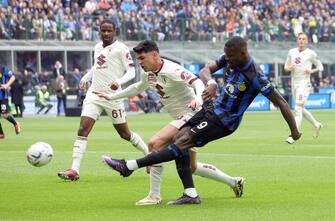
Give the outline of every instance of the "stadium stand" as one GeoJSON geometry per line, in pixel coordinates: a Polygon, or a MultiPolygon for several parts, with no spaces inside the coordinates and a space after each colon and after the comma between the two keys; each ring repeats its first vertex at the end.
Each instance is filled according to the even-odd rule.
{"type": "MultiPolygon", "coordinates": [[[[308,34],[312,49],[316,51],[325,66],[325,71],[314,76],[312,80],[316,93],[319,87],[330,88],[335,86],[335,59],[332,55],[334,50],[335,34],[335,2],[330,0],[317,1],[311,0],[257,0],[253,1],[243,0],[182,0],[178,1],[166,0],[87,0],[33,0],[29,1],[19,0],[0,0],[0,61],[10,67],[15,73],[23,76],[25,94],[34,94],[37,88],[43,84],[49,85],[51,94],[54,94],[55,78],[54,67],[56,62],[60,61],[66,79],[70,88],[69,94],[78,95],[77,85],[80,78],[93,64],[93,55],[94,45],[99,39],[99,24],[105,18],[109,18],[117,24],[118,38],[126,42],[130,48],[135,45],[138,40],[151,39],[158,41],[163,55],[170,59],[178,61],[196,71],[223,51],[223,43],[231,36],[238,35],[248,39],[250,52],[275,84],[280,85],[285,93],[290,94],[289,74],[284,72],[283,66],[289,49],[295,46],[295,36],[302,31],[308,34]]],[[[219,83],[223,71],[217,74],[219,83]]]]}
{"type": "Polygon", "coordinates": [[[161,41],[180,40],[193,41],[197,40],[206,41],[223,41],[232,36],[238,35],[257,42],[292,41],[299,32],[303,31],[307,33],[312,42],[335,42],[335,2],[330,0],[317,1],[309,0],[258,0],[254,1],[242,0],[183,0],[179,1],[165,0],[150,1],[146,0],[90,0],[86,1],[80,0],[69,1],[65,0],[34,0],[30,1],[20,0],[1,0],[0,5],[0,39],[30,39],[40,40],[45,39],[56,40],[86,40],[95,41],[99,39],[98,31],[99,25],[104,17],[112,19],[118,26],[118,31],[121,39],[126,40],[152,39],[161,41]]]}

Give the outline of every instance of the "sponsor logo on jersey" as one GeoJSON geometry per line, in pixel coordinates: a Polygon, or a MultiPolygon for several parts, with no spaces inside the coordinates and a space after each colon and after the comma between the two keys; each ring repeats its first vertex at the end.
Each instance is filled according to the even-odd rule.
{"type": "Polygon", "coordinates": [[[101,66],[106,62],[105,58],[107,58],[102,54],[98,57],[97,58],[97,64],[101,66]]]}
{"type": "Polygon", "coordinates": [[[155,85],[156,91],[160,96],[161,99],[168,99],[170,96],[165,95],[165,92],[162,90],[164,89],[161,85],[157,84],[155,85]]]}
{"type": "Polygon", "coordinates": [[[300,57],[296,57],[295,60],[294,64],[295,63],[296,64],[300,64],[301,62],[301,58],[300,57]]]}
{"type": "Polygon", "coordinates": [[[238,90],[241,91],[245,91],[246,90],[246,86],[245,82],[243,82],[238,85],[238,90]]]}

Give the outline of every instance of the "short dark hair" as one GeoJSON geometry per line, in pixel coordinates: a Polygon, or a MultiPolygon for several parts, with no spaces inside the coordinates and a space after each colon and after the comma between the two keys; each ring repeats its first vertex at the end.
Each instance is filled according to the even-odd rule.
{"type": "Polygon", "coordinates": [[[230,48],[247,48],[247,43],[243,38],[238,36],[235,36],[233,37],[226,42],[225,47],[230,48]]]}
{"type": "Polygon", "coordinates": [[[158,46],[157,45],[154,41],[150,40],[143,40],[145,41],[141,41],[137,46],[133,48],[133,51],[136,53],[148,52],[155,51],[159,52],[158,46]]]}
{"type": "Polygon", "coordinates": [[[115,23],[113,21],[109,19],[104,19],[100,24],[100,28],[103,24],[107,23],[113,25],[114,30],[116,27],[115,23]]]}

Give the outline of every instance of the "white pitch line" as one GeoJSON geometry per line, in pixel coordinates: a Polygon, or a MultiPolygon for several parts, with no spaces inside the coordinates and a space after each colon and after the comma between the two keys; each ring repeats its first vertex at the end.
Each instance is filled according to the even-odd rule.
{"type": "MultiPolygon", "coordinates": [[[[283,158],[302,159],[335,159],[335,156],[317,156],[297,155],[277,155],[257,154],[236,154],[216,153],[198,153],[200,152],[196,153],[201,156],[212,157],[242,157],[246,158],[250,157],[255,158],[283,158]]],[[[134,151],[86,151],[86,153],[91,154],[107,154],[111,153],[120,155],[127,154],[137,155],[141,153],[134,151]]],[[[8,151],[0,150],[0,153],[19,153],[21,154],[26,152],[24,151],[8,151]]],[[[58,152],[69,154],[72,154],[72,151],[55,151],[56,156],[58,152]]]]}

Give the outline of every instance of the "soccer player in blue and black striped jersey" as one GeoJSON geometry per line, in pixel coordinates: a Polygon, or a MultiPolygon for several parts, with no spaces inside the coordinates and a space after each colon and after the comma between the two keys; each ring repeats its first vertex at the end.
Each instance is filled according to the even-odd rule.
{"type": "Polygon", "coordinates": [[[291,135],[294,140],[299,139],[301,135],[296,125],[294,117],[287,102],[271,84],[262,73],[248,54],[247,45],[246,41],[240,37],[234,37],[226,43],[224,48],[225,54],[220,56],[215,62],[202,69],[200,74],[202,79],[207,86],[202,96],[205,102],[202,109],[189,120],[178,132],[173,143],[160,151],[152,153],[143,158],[135,160],[119,160],[111,158],[106,161],[108,165],[119,172],[123,176],[127,178],[135,169],[167,161],[176,160],[178,174],[182,181],[184,188],[183,196],[176,200],[168,203],[173,205],[188,204],[199,204],[201,201],[195,189],[190,168],[189,161],[188,149],[195,146],[200,147],[211,141],[230,135],[238,128],[242,119],[244,113],[255,97],[260,93],[265,96],[280,108],[281,112],[291,131],[291,135]],[[216,93],[217,87],[215,81],[211,78],[211,74],[222,68],[225,68],[226,71],[224,84],[220,94],[216,99],[212,100],[216,93]]]}
{"type": "MultiPolygon", "coordinates": [[[[12,73],[6,66],[0,65],[0,111],[1,117],[2,117],[6,119],[13,124],[16,134],[20,134],[20,126],[19,124],[9,112],[8,100],[9,94],[9,90],[8,90],[11,84],[15,81],[15,77],[12,73]]],[[[5,137],[2,127],[0,122],[0,139],[4,139],[5,137]]]]}

